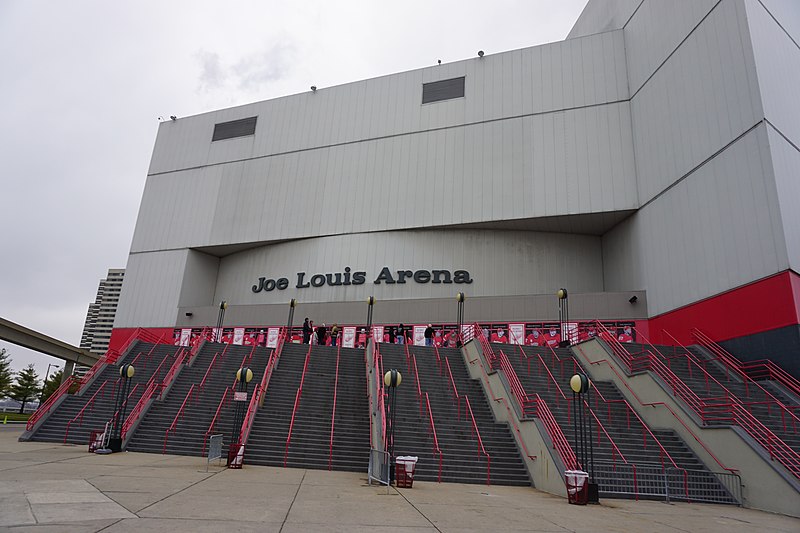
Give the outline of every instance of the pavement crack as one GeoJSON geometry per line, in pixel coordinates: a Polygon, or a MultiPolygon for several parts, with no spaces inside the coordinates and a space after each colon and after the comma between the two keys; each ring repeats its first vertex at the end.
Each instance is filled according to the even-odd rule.
{"type": "Polygon", "coordinates": [[[395,491],[413,508],[437,531],[441,533],[441,531],[436,524],[432,521],[418,508],[400,491],[395,488],[395,491]]]}
{"type": "Polygon", "coordinates": [[[282,532],[290,513],[304,481],[305,477],[307,473],[307,470],[304,470],[303,475],[290,505],[287,511],[283,521],[280,528],[279,533],[282,532]]]}
{"type": "Polygon", "coordinates": [[[139,515],[139,513],[169,498],[177,495],[199,484],[212,478],[225,470],[221,470],[218,472],[213,473],[206,477],[188,485],[185,487],[175,492],[169,494],[158,500],[153,502],[134,513],[135,512],[130,511],[139,518],[144,518],[139,515]]]}

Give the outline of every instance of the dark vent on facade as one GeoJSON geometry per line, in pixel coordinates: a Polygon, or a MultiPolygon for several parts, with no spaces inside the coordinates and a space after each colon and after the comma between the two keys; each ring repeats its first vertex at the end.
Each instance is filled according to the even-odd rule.
{"type": "Polygon", "coordinates": [[[212,142],[215,141],[239,137],[253,135],[255,131],[257,117],[251,117],[243,119],[215,124],[212,140],[212,142]]]}
{"type": "Polygon", "coordinates": [[[465,77],[461,77],[423,84],[422,104],[457,98],[464,97],[465,93],[465,77]]]}

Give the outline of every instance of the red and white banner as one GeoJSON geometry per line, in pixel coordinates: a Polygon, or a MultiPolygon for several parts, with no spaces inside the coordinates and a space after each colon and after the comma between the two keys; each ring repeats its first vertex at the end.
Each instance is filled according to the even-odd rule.
{"type": "Polygon", "coordinates": [[[475,335],[474,329],[474,325],[462,324],[461,329],[462,336],[462,340],[465,339],[469,339],[474,337],[475,335]]]}
{"type": "Polygon", "coordinates": [[[524,344],[525,332],[525,323],[509,323],[509,344],[524,344]]]}
{"type": "Polygon", "coordinates": [[[425,345],[425,340],[424,333],[427,326],[425,325],[414,325],[413,328],[413,341],[414,345],[423,346],[425,345]]]}
{"type": "Polygon", "coordinates": [[[278,343],[280,328],[268,328],[266,346],[270,348],[276,348],[278,343]]]}
{"type": "Polygon", "coordinates": [[[384,326],[373,326],[373,336],[374,342],[376,342],[380,343],[384,341],[384,326]]]}
{"type": "Polygon", "coordinates": [[[182,329],[181,331],[180,342],[180,346],[184,346],[185,347],[190,345],[191,335],[192,330],[190,329],[182,329]]]}
{"type": "Polygon", "coordinates": [[[356,327],[351,326],[347,326],[342,328],[342,347],[349,348],[355,348],[356,327]]]}
{"type": "Polygon", "coordinates": [[[238,345],[242,345],[243,343],[244,338],[245,328],[234,328],[233,340],[233,344],[238,345]]]}

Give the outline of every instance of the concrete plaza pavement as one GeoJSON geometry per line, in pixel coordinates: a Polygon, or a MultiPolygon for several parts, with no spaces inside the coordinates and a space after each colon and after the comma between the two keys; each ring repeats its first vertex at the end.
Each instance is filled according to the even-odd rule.
{"type": "Polygon", "coordinates": [[[604,500],[601,505],[581,507],[568,505],[565,500],[528,488],[415,482],[413,489],[388,489],[365,485],[365,474],[248,466],[239,471],[212,466],[207,473],[204,458],[134,453],[123,453],[103,456],[87,453],[87,447],[16,441],[24,427],[17,425],[0,426],[0,530],[49,532],[206,531],[280,531],[405,532],[537,531],[546,532],[581,531],[593,532],[688,531],[694,532],[757,529],[763,532],[800,532],[799,519],[731,506],[604,500]]]}

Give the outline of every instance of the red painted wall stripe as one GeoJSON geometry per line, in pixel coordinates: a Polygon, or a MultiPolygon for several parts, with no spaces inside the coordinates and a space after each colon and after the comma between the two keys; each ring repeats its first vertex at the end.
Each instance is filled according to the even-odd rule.
{"type": "Polygon", "coordinates": [[[649,324],[652,343],[672,344],[663,333],[665,329],[685,345],[693,342],[690,333],[691,328],[697,327],[717,341],[722,341],[800,323],[800,275],[791,271],[786,271],[658,316],[651,318],[649,324]]]}

